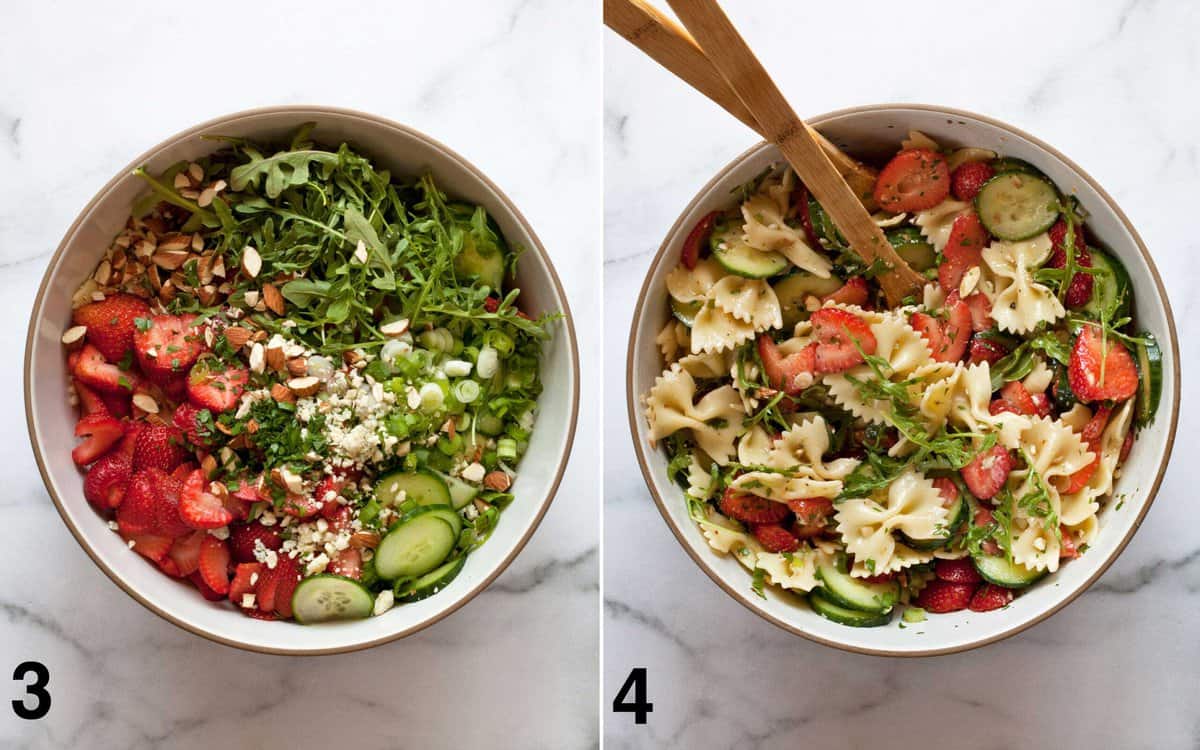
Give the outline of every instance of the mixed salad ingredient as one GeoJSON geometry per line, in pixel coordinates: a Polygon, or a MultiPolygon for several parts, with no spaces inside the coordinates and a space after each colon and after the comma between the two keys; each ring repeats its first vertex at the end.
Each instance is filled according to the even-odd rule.
{"type": "Polygon", "coordinates": [[[470,552],[486,540],[506,505],[535,420],[541,348],[553,316],[533,319],[519,309],[519,289],[505,287],[519,259],[483,208],[447,199],[428,174],[412,182],[397,180],[346,144],[330,150],[311,141],[308,123],[285,144],[259,144],[231,138],[213,155],[153,175],[137,169],[150,188],[94,272],[73,297],[73,323],[63,336],[71,378],[69,396],[81,408],[73,459],[84,471],[84,495],[133,549],[173,577],[190,581],[207,599],[226,600],[250,617],[311,623],[368,616],[436,594],[461,571],[470,552]]]}
{"type": "Polygon", "coordinates": [[[1131,283],[1120,262],[1087,232],[1085,210],[1033,165],[980,148],[947,149],[914,131],[878,176],[873,198],[883,210],[874,217],[905,262],[930,279],[921,296],[889,310],[875,279],[884,268],[863,266],[817,202],[787,169],[772,168],[739,190],[740,206],[704,215],[683,244],[680,263],[666,278],[671,318],[657,338],[668,367],[644,398],[651,441],[669,455],[668,473],[682,485],[691,515],[714,551],[735,556],[752,574],[751,587],[762,597],[768,586],[805,594],[814,612],[846,626],[880,626],[904,607],[903,623],[920,622],[926,614],[1007,607],[1021,590],[1087,552],[1137,430],[1153,420],[1161,392],[1161,353],[1152,334],[1136,331],[1131,316],[1131,283]]]}

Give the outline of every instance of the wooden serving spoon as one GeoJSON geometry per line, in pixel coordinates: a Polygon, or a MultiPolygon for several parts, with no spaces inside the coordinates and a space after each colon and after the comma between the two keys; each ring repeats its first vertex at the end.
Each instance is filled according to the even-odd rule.
{"type": "MultiPolygon", "coordinates": [[[[758,123],[688,32],[644,0],[604,0],[604,23],[665,68],[755,131],[762,134],[758,123]]],[[[813,128],[809,131],[818,142],[837,170],[851,187],[869,212],[877,209],[872,192],[878,175],[877,171],[851,157],[813,128]]]]}
{"type": "MultiPolygon", "coordinates": [[[[660,55],[674,65],[683,60],[693,60],[688,68],[698,90],[718,101],[710,92],[720,96],[721,87],[686,48],[696,46],[736,96],[758,131],[777,146],[799,177],[822,205],[855,252],[868,266],[880,260],[888,269],[877,277],[890,305],[897,306],[905,299],[918,293],[925,279],[910,268],[897,254],[849,185],[832,163],[810,130],[797,116],[717,3],[712,0],[667,0],[694,39],[685,46],[676,35],[657,30],[673,28],[672,24],[642,2],[635,8],[642,20],[639,33],[635,28],[627,37],[641,48],[640,39],[658,38],[660,55]],[[646,27],[646,18],[655,22],[646,27]]],[[[633,20],[632,10],[617,8],[616,0],[606,8],[606,21],[613,16],[633,20]]]]}

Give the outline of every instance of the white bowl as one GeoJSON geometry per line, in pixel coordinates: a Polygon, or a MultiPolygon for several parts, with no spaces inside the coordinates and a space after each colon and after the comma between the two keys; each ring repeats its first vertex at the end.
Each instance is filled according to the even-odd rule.
{"type": "Polygon", "coordinates": [[[475,167],[445,146],[414,130],[374,115],[313,105],[254,109],[212,120],[173,136],[134,160],[97,194],[70,227],[47,269],[32,310],[25,359],[25,402],[31,441],[46,487],[68,527],[99,567],[134,599],[173,623],[215,641],[255,651],[286,654],[322,654],[366,648],[414,633],[457,610],[498,576],[524,546],[547,509],[563,475],[574,435],[579,399],[577,344],[564,292],[546,252],[525,219],[507,197],[475,167]],[[517,271],[523,308],[532,314],[560,310],[565,317],[553,326],[553,339],[545,346],[538,422],[513,489],[517,499],[505,512],[490,539],[470,556],[463,570],[446,589],[432,597],[365,620],[304,627],[290,623],[258,621],[203,599],[194,588],[170,579],[125,546],[86,501],[82,492],[82,477],[70,458],[76,412],[67,404],[65,362],[60,338],[71,317],[70,299],[77,286],[90,275],[113,238],[124,225],[134,199],[145,190],[142,181],[129,172],[144,163],[154,172],[182,159],[192,159],[216,150],[221,144],[201,137],[208,134],[264,139],[281,137],[306,121],[316,121],[315,141],[335,145],[347,140],[394,174],[415,175],[431,169],[440,187],[450,195],[486,207],[510,243],[526,247],[517,271]]]}
{"type": "Polygon", "coordinates": [[[852,628],[821,618],[796,596],[770,587],[765,600],[752,593],[750,575],[734,558],[713,552],[688,514],[680,488],[668,479],[664,453],[650,449],[640,400],[664,367],[654,339],[668,318],[665,275],[676,265],[684,238],[700,217],[712,210],[729,208],[732,189],[756,176],[769,164],[783,162],[778,150],[767,142],[755,146],[725,167],[699,192],[674,224],[650,267],[638,299],[630,335],[627,392],[631,430],[644,477],[664,518],[686,551],[720,587],[751,610],[780,627],[820,643],[860,653],[903,656],[931,655],[965,650],[1006,638],[1050,616],[1078,596],[1108,568],[1132,537],[1153,500],[1167,466],[1177,422],[1180,396],[1179,350],[1172,313],[1160,277],[1141,239],[1114,201],[1090,176],[1048,144],[994,119],[962,111],[919,105],[876,105],[837,111],[808,121],[850,154],[878,163],[893,154],[909,129],[920,130],[944,145],[985,147],[1032,162],[1066,192],[1076,194],[1090,214],[1089,229],[1122,260],[1132,277],[1137,325],[1157,335],[1165,361],[1161,407],[1153,424],[1139,434],[1114,491],[1125,503],[1109,502],[1101,513],[1100,535],[1087,553],[1025,592],[1008,609],[982,614],[967,612],[931,616],[917,627],[852,628]]]}

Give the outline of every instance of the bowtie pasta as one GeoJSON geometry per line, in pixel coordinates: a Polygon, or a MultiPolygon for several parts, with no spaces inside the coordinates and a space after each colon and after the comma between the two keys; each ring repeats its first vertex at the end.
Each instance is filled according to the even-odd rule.
{"type": "Polygon", "coordinates": [[[1161,388],[1161,356],[1152,334],[1134,329],[1130,281],[1120,263],[1086,231],[1084,208],[1028,163],[979,148],[948,149],[914,131],[880,173],[873,197],[882,210],[873,217],[901,257],[929,281],[921,294],[889,309],[876,282],[879,268],[863,266],[820,205],[785,167],[772,169],[742,189],[742,203],[703,216],[666,280],[670,319],[657,339],[666,369],[643,400],[653,446],[665,451],[692,518],[716,555],[733,555],[750,572],[753,591],[805,597],[816,613],[848,626],[886,625],[899,609],[910,623],[928,614],[1007,607],[1018,593],[1089,550],[1137,429],[1152,420],[1161,388]]]}

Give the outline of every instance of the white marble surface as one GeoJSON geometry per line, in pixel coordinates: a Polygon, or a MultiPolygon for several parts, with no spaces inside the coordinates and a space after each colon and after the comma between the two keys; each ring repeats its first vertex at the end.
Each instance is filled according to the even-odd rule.
{"type": "MultiPolygon", "coordinates": [[[[649,261],[678,212],[718,168],[757,140],[751,132],[657,67],[611,32],[605,38],[605,293],[606,329],[605,702],[635,665],[648,667],[652,713],[646,726],[635,726],[629,713],[605,717],[607,748],[908,747],[961,744],[981,748],[1186,748],[1200,746],[1200,531],[1194,521],[1194,491],[1200,472],[1189,454],[1196,406],[1185,399],[1174,463],[1147,520],[1122,557],[1092,590],[1052,619],[1008,641],[970,653],[922,660],[895,660],[846,654],[792,636],[759,619],[712,584],[677,544],[648,496],[631,450],[624,406],[624,359],[631,308],[649,261]]],[[[1199,70],[1193,40],[1200,28],[1196,4],[1171,2],[947,3],[919,0],[897,3],[724,2],[726,8],[802,116],[858,104],[892,101],[941,103],[996,116],[1042,137],[1075,159],[1117,198],[1153,252],[1174,304],[1186,372],[1197,362],[1199,244],[1193,226],[1200,167],[1200,105],[1193,94],[1199,70]]]]}
{"type": "MultiPolygon", "coordinates": [[[[421,634],[364,653],[307,659],[254,655],[210,643],[157,618],[112,585],[77,546],[42,488],[28,444],[21,398],[21,363],[27,314],[46,262],[74,215],[100,186],[131,158],[171,133],[216,115],[268,103],[324,103],[373,111],[430,133],[475,162],[511,196],[550,250],[576,312],[597,310],[600,233],[599,6],[586,0],[513,0],[448,4],[371,2],[42,3],[29,0],[0,6],[0,299],[0,349],[9,353],[0,369],[0,457],[6,491],[0,499],[0,567],[8,572],[0,596],[0,675],[29,658],[49,665],[53,708],[43,721],[19,721],[8,708],[21,689],[11,682],[0,709],[0,746],[42,748],[476,747],[579,748],[597,745],[598,533],[597,401],[584,400],[575,455],[556,501],[525,551],[494,585],[460,612],[421,634]]],[[[600,354],[595,346],[583,351],[585,392],[597,389],[600,354]]],[[[576,322],[581,341],[599,341],[599,317],[585,314],[576,322]]]]}

